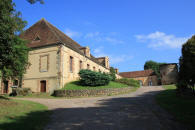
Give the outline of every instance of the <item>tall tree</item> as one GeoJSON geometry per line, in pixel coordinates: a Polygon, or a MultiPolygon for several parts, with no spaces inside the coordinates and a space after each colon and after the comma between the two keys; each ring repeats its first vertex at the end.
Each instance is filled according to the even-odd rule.
{"type": "Polygon", "coordinates": [[[42,0],[26,0],[30,3],[33,4],[37,2],[41,2],[39,3],[44,4],[44,1],[42,0]]]}
{"type": "Polygon", "coordinates": [[[179,66],[180,64],[179,73],[179,82],[177,86],[182,89],[189,88],[189,87],[191,88],[194,95],[195,95],[195,89],[194,91],[195,87],[195,35],[193,36],[192,37],[192,38],[187,41],[182,47],[182,56],[180,57],[180,61],[179,66]]]}
{"type": "Polygon", "coordinates": [[[26,45],[26,42],[19,37],[18,34],[20,34],[23,30],[26,24],[26,21],[23,21],[21,17],[21,13],[16,11],[15,8],[15,4],[11,1],[13,0],[1,0],[0,3],[0,69],[3,80],[13,78],[11,79],[17,78],[21,78],[26,69],[26,67],[28,63],[28,49],[26,45]]]}

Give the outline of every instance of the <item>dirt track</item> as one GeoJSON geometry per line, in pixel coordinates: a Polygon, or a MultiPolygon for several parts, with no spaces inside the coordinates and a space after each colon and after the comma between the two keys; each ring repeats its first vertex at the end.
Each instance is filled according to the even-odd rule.
{"type": "Polygon", "coordinates": [[[144,87],[140,88],[135,92],[128,94],[114,96],[100,97],[86,98],[64,99],[38,99],[34,98],[30,99],[24,99],[33,101],[38,102],[47,106],[53,113],[51,116],[51,120],[47,126],[46,126],[45,130],[105,130],[163,130],[186,130],[172,119],[174,118],[163,110],[155,103],[154,99],[154,95],[163,90],[163,88],[159,86],[153,87],[144,87]]]}

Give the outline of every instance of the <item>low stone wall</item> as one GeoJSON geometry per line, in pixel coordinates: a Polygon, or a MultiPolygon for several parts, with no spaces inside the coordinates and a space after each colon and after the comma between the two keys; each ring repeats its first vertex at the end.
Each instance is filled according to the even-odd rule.
{"type": "Polygon", "coordinates": [[[94,89],[78,90],[55,90],[54,92],[54,96],[59,97],[81,97],[96,96],[111,95],[121,94],[122,93],[126,93],[132,90],[134,88],[132,87],[126,87],[122,88],[116,88],[100,89],[94,89]]]}

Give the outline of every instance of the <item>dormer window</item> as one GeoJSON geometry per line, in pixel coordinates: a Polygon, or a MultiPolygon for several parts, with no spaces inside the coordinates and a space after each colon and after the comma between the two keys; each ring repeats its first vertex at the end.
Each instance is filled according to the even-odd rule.
{"type": "Polygon", "coordinates": [[[35,36],[37,37],[33,40],[35,41],[39,41],[40,40],[39,36],[35,36]]]}

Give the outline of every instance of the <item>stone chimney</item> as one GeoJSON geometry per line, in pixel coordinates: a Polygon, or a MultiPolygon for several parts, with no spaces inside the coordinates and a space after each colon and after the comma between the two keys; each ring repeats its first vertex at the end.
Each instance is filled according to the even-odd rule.
{"type": "Polygon", "coordinates": [[[80,48],[80,49],[84,54],[85,56],[90,57],[90,48],[87,46],[85,47],[80,48]]]}
{"type": "Polygon", "coordinates": [[[96,58],[99,62],[107,68],[110,68],[109,61],[109,60],[108,56],[104,57],[100,57],[96,58]]]}

